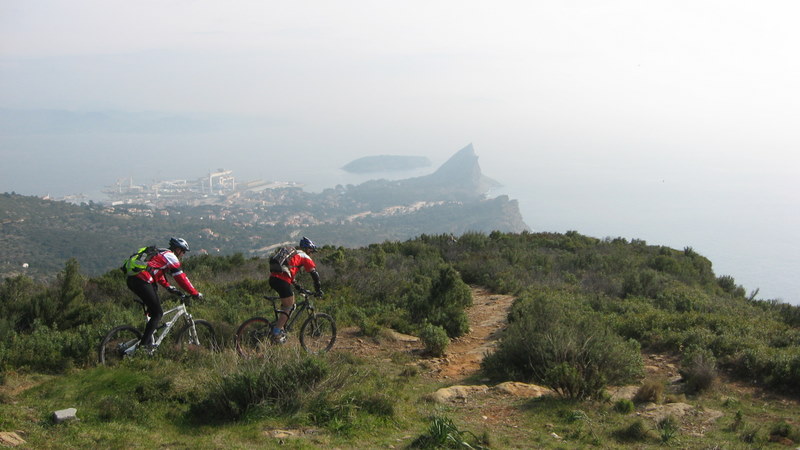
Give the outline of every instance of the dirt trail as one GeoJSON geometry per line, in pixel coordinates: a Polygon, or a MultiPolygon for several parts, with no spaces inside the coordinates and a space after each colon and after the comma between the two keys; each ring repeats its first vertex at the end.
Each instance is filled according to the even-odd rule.
{"type": "MultiPolygon", "coordinates": [[[[443,358],[424,358],[425,365],[431,369],[425,372],[437,378],[455,381],[466,379],[478,373],[483,357],[497,345],[498,335],[505,327],[508,312],[514,300],[512,296],[494,294],[482,288],[472,286],[473,305],[467,309],[470,331],[465,335],[451,341],[443,358]]],[[[396,352],[422,354],[423,345],[418,338],[393,332],[389,333],[391,339],[374,339],[361,336],[357,328],[352,327],[341,330],[335,348],[366,357],[379,357],[396,352]]]]}
{"type": "Polygon", "coordinates": [[[479,370],[482,359],[495,348],[498,342],[499,334],[506,326],[508,312],[514,300],[514,296],[494,294],[482,288],[472,286],[473,298],[473,305],[467,309],[470,327],[469,333],[451,341],[447,349],[445,357],[437,361],[438,377],[457,380],[464,379],[476,374],[479,370]]]}

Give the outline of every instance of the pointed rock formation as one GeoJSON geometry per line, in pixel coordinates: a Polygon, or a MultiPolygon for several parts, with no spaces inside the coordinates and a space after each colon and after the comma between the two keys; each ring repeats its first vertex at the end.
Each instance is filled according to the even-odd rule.
{"type": "Polygon", "coordinates": [[[471,143],[460,150],[447,161],[435,172],[429,177],[445,184],[450,184],[455,181],[463,188],[469,187],[479,194],[486,193],[489,189],[501,186],[501,184],[483,175],[478,162],[478,157],[474,150],[473,146],[471,143]]]}
{"type": "Polygon", "coordinates": [[[460,150],[430,175],[403,180],[399,182],[402,188],[410,190],[437,200],[468,200],[481,197],[488,192],[491,188],[501,186],[497,182],[483,175],[478,162],[478,157],[475,152],[473,146],[470,144],[460,150]]]}

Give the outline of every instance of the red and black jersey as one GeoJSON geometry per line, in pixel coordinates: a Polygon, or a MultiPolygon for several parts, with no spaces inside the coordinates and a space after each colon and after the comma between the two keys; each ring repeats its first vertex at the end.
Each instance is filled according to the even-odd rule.
{"type": "Polygon", "coordinates": [[[170,288],[170,284],[165,277],[168,272],[179,286],[190,295],[198,295],[198,291],[194,287],[186,275],[182,270],[180,261],[176,255],[170,250],[162,250],[147,263],[147,269],[140,272],[135,276],[149,283],[156,282],[166,288],[170,288]]]}
{"type": "Polygon", "coordinates": [[[304,268],[306,272],[310,273],[316,269],[316,265],[309,255],[301,250],[297,250],[296,254],[295,254],[288,259],[287,264],[289,268],[290,274],[284,272],[276,273],[271,273],[270,277],[275,277],[283,280],[293,285],[296,276],[301,268],[304,268]]]}

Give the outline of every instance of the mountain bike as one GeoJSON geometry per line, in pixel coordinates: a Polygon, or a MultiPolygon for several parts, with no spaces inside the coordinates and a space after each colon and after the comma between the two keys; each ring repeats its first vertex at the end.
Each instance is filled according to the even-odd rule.
{"type": "MultiPolygon", "coordinates": [[[[152,356],[179,321],[184,324],[177,334],[176,347],[182,350],[195,350],[218,351],[219,347],[213,327],[208,321],[193,318],[187,309],[187,298],[186,294],[180,294],[180,304],[164,312],[161,322],[153,334],[154,344],[149,348],[145,349],[148,355],[152,356]]],[[[111,366],[117,364],[123,359],[132,355],[139,349],[143,332],[131,325],[122,325],[114,328],[105,336],[99,348],[99,362],[104,365],[111,366]]],[[[145,304],[138,298],[133,299],[142,305],[146,317],[145,324],[150,318],[145,304]]]]}
{"type": "MultiPolygon", "coordinates": [[[[294,324],[304,312],[307,312],[307,317],[300,327],[299,336],[300,345],[308,352],[315,354],[325,353],[331,349],[336,341],[337,331],[335,320],[328,314],[315,312],[315,308],[311,299],[315,294],[299,286],[294,286],[302,300],[298,301],[293,309],[289,314],[289,318],[284,327],[287,334],[291,332],[294,324]]],[[[276,319],[272,321],[262,317],[255,317],[245,320],[238,328],[235,335],[235,344],[237,351],[242,357],[249,358],[264,354],[268,346],[278,344],[272,334],[272,329],[280,314],[286,314],[275,305],[280,296],[265,296],[264,298],[271,301],[276,319]]]]}

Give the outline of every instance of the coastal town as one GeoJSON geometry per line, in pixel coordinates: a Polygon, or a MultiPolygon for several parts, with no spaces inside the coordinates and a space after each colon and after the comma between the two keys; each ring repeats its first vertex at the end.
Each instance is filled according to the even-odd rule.
{"type": "Polygon", "coordinates": [[[444,201],[417,201],[407,205],[389,205],[376,210],[347,199],[342,186],[327,190],[321,194],[309,194],[303,191],[303,184],[289,181],[267,181],[261,180],[242,182],[237,181],[232,170],[219,169],[192,180],[167,180],[146,184],[135,184],[133,178],[121,179],[103,191],[109,200],[102,202],[104,213],[149,217],[158,216],[168,216],[177,212],[184,215],[190,214],[207,221],[225,221],[237,227],[278,226],[309,226],[325,224],[344,224],[372,217],[386,217],[412,213],[424,208],[442,205],[444,201]],[[312,213],[308,206],[313,202],[315,206],[312,213]]]}
{"type": "Polygon", "coordinates": [[[182,179],[157,181],[151,184],[135,184],[133,177],[120,179],[112,186],[108,186],[103,192],[108,198],[108,204],[112,206],[127,204],[134,204],[160,208],[171,206],[197,206],[207,204],[228,204],[243,200],[247,203],[247,198],[269,189],[303,188],[301,184],[287,181],[267,181],[261,180],[242,182],[237,182],[232,170],[219,169],[204,176],[191,180],[182,179]]]}

